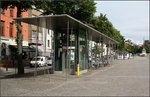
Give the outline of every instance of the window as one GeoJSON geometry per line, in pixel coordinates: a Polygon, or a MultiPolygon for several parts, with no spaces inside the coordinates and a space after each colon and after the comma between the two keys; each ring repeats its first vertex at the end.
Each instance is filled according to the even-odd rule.
{"type": "Polygon", "coordinates": [[[36,39],[36,31],[34,30],[32,30],[32,38],[33,40],[36,39]]]}
{"type": "Polygon", "coordinates": [[[13,8],[10,7],[10,17],[13,17],[13,8]]]}
{"type": "Polygon", "coordinates": [[[1,21],[1,35],[4,36],[4,21],[1,21]]]}
{"type": "Polygon", "coordinates": [[[13,30],[13,25],[14,24],[10,23],[9,32],[9,36],[12,37],[13,37],[13,32],[12,34],[13,30]]]}
{"type": "Polygon", "coordinates": [[[41,42],[42,38],[42,33],[40,31],[39,34],[38,38],[41,42]]]}
{"type": "Polygon", "coordinates": [[[1,7],[1,14],[5,15],[4,14],[4,11],[1,7]]]}
{"type": "Polygon", "coordinates": [[[1,35],[4,36],[4,21],[1,21],[1,35]]]}
{"type": "Polygon", "coordinates": [[[50,41],[48,39],[48,47],[50,47],[50,41]]]}

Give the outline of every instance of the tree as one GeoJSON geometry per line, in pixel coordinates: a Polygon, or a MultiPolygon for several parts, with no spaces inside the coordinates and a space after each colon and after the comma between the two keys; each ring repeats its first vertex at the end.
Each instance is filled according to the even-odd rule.
{"type": "Polygon", "coordinates": [[[146,45],[145,47],[146,51],[146,53],[150,53],[150,46],[146,45]]]}
{"type": "Polygon", "coordinates": [[[61,1],[55,0],[51,0],[51,2],[47,1],[46,2],[46,6],[44,7],[40,6],[36,7],[39,8],[43,9],[44,13],[43,11],[43,15],[47,15],[52,14],[56,15],[61,14],[67,14],[85,23],[88,23],[90,19],[94,16],[94,14],[96,11],[96,9],[94,1],[88,0],[65,0],[67,1],[63,0],[59,0],[61,1]]]}
{"type": "Polygon", "coordinates": [[[120,34],[120,30],[119,32],[114,26],[113,28],[113,25],[106,16],[106,13],[104,16],[101,12],[100,15],[101,16],[96,16],[92,18],[91,19],[89,24],[88,22],[88,25],[99,31],[104,34],[119,42],[119,50],[123,50],[124,46],[124,39],[125,41],[124,37],[120,34]]]}
{"type": "Polygon", "coordinates": [[[125,43],[124,50],[130,53],[133,53],[133,47],[129,44],[125,43]]]}
{"type": "MultiPolygon", "coordinates": [[[[13,7],[17,7],[17,17],[21,17],[21,13],[27,11],[28,9],[32,9],[33,4],[34,5],[37,6],[39,5],[39,1],[37,0],[31,0],[27,1],[23,0],[18,0],[14,1],[1,1],[1,7],[2,9],[6,9],[10,7],[15,8],[13,7]]],[[[24,67],[22,63],[22,48],[23,34],[20,32],[22,32],[21,27],[21,22],[17,22],[16,26],[17,30],[17,35],[16,39],[17,45],[17,50],[18,64],[18,74],[24,74],[24,67]]],[[[42,0],[40,2],[40,4],[44,6],[45,2],[46,1],[42,0]]]]}

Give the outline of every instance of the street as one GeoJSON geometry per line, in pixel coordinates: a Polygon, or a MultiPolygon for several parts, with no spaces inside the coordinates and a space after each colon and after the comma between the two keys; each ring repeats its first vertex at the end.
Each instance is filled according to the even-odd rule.
{"type": "Polygon", "coordinates": [[[124,60],[117,60],[117,62],[113,65],[96,70],[83,74],[78,78],[75,76],[68,76],[67,82],[65,76],[61,78],[57,77],[52,74],[48,75],[42,75],[34,77],[19,78],[15,78],[1,79],[1,95],[4,96],[149,96],[149,57],[135,57],[134,59],[124,60]]]}

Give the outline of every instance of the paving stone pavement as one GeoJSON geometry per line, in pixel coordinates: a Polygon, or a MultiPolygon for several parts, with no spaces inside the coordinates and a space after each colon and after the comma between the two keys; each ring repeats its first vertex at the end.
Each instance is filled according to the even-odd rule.
{"type": "Polygon", "coordinates": [[[1,92],[2,96],[149,96],[149,57],[135,57],[134,59],[126,60],[118,60],[114,65],[107,67],[101,68],[97,70],[91,71],[87,73],[83,74],[78,78],[75,76],[68,76],[67,81],[66,80],[66,75],[57,73],[58,74],[51,74],[49,75],[47,74],[34,77],[19,78],[15,78],[1,79],[1,92]]]}

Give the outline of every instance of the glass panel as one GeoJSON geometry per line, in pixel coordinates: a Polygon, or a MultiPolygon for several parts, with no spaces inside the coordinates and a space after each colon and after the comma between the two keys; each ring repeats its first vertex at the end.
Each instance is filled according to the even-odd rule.
{"type": "Polygon", "coordinates": [[[70,37],[70,46],[75,46],[75,34],[71,34],[70,37]]]}
{"type": "Polygon", "coordinates": [[[69,61],[70,65],[70,74],[75,74],[75,49],[71,49],[70,52],[70,63],[69,61]]]}
{"type": "Polygon", "coordinates": [[[86,35],[85,31],[81,31],[83,32],[80,32],[79,37],[79,64],[80,70],[85,70],[87,68],[86,63],[86,35]]]}

